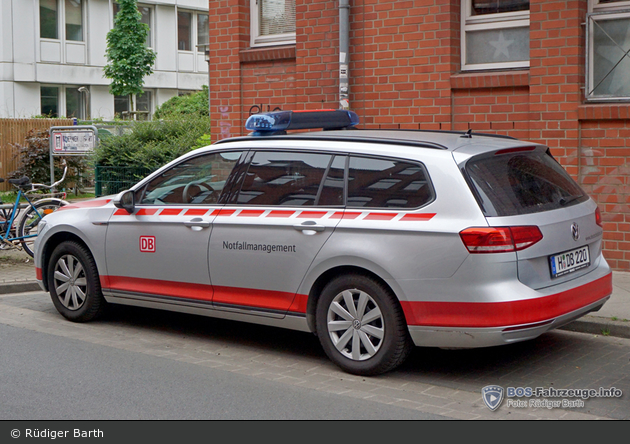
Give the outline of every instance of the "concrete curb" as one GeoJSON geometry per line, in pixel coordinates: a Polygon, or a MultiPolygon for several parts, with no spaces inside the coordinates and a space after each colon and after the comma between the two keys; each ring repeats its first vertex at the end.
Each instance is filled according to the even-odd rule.
{"type": "Polygon", "coordinates": [[[42,291],[37,281],[24,281],[22,282],[0,283],[0,294],[5,294],[25,292],[36,291],[42,291]]]}
{"type": "Polygon", "coordinates": [[[560,328],[561,329],[571,331],[591,334],[624,338],[630,338],[630,320],[614,320],[610,318],[587,315],[560,328]]]}
{"type": "MultiPolygon", "coordinates": [[[[588,315],[559,328],[563,330],[598,335],[626,338],[630,339],[630,320],[614,320],[610,318],[588,315]]],[[[22,281],[24,282],[0,283],[0,295],[5,294],[36,291],[42,291],[37,281],[22,281]]]]}

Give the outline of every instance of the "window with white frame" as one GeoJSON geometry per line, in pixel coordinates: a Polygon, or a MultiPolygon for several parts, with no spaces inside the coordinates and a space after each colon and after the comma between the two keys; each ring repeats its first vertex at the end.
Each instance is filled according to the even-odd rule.
{"type": "Polygon", "coordinates": [[[114,96],[114,112],[116,116],[124,119],[139,120],[150,120],[153,109],[153,92],[149,90],[146,90],[141,94],[134,95],[136,115],[130,115],[132,109],[129,95],[121,96],[118,95],[114,96]]]}
{"type": "Polygon", "coordinates": [[[586,99],[590,101],[630,101],[630,1],[612,0],[589,0],[589,12],[587,16],[587,59],[586,99]]]}
{"type": "MultiPolygon", "coordinates": [[[[153,47],[152,38],[153,25],[152,22],[153,8],[150,6],[142,5],[138,4],[137,7],[138,11],[141,13],[141,17],[140,22],[145,24],[148,26],[149,30],[145,44],[146,46],[151,48],[153,47]]],[[[114,1],[112,4],[113,6],[113,12],[114,18],[118,13],[120,9],[119,4],[114,1]]]]}
{"type": "Polygon", "coordinates": [[[264,46],[288,44],[295,44],[296,38],[296,31],[295,0],[250,0],[251,46],[264,46]]]}
{"type": "Polygon", "coordinates": [[[206,13],[178,10],[177,17],[177,29],[178,51],[184,51],[197,52],[202,54],[205,48],[209,43],[209,15],[206,13]]]}
{"type": "Polygon", "coordinates": [[[65,40],[83,42],[84,40],[84,0],[39,0],[40,24],[40,38],[47,39],[59,39],[61,34],[65,40]],[[63,22],[63,33],[60,33],[59,26],[63,22]]]}
{"type": "Polygon", "coordinates": [[[41,115],[49,117],[61,117],[85,119],[86,113],[86,99],[80,90],[78,86],[56,85],[41,85],[40,90],[40,97],[41,115]]]}
{"type": "Polygon", "coordinates": [[[462,0],[462,70],[473,70],[529,67],[529,0],[462,0]]]}

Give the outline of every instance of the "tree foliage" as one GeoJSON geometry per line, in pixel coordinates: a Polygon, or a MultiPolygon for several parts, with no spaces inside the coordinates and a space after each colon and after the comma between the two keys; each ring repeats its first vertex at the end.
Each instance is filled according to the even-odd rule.
{"type": "Polygon", "coordinates": [[[208,86],[204,84],[203,89],[204,90],[181,96],[176,96],[171,98],[162,104],[154,113],[154,117],[160,119],[167,119],[186,115],[209,116],[209,93],[208,86]]]}
{"type": "Polygon", "coordinates": [[[191,150],[208,144],[203,138],[204,134],[209,134],[211,129],[209,117],[187,116],[160,121],[156,120],[134,122],[130,127],[130,131],[120,136],[111,136],[101,139],[99,145],[95,151],[94,161],[98,165],[103,166],[126,167],[137,167],[155,169],[191,150]]]}
{"type": "Polygon", "coordinates": [[[107,33],[107,47],[106,54],[108,63],[104,68],[104,77],[111,79],[110,93],[114,95],[129,96],[143,93],[144,77],[152,73],[156,55],[154,51],[147,47],[145,43],[148,35],[149,29],[147,25],[141,22],[141,14],[138,9],[136,0],[116,0],[120,8],[114,20],[114,27],[107,33]]]}

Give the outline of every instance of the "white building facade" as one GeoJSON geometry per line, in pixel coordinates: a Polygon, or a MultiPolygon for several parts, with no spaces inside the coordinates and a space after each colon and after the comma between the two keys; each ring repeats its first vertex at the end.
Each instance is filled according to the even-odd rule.
{"type": "MultiPolygon", "coordinates": [[[[35,116],[75,117],[81,119],[100,118],[108,120],[129,110],[129,97],[115,97],[109,93],[110,80],[103,76],[103,68],[106,64],[107,33],[111,29],[118,6],[114,0],[0,0],[0,118],[29,118],[35,116]]],[[[157,53],[153,74],[144,78],[144,93],[137,98],[136,109],[151,113],[162,103],[174,96],[202,89],[203,85],[208,85],[208,63],[205,59],[204,48],[208,41],[208,0],[148,0],[137,3],[143,22],[149,25],[151,31],[146,43],[157,53]]]]}

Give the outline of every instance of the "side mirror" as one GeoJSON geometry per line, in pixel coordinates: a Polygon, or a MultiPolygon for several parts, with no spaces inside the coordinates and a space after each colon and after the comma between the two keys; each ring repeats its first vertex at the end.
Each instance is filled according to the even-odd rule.
{"type": "Polygon", "coordinates": [[[131,190],[127,190],[120,193],[114,198],[113,203],[115,207],[120,208],[126,210],[129,214],[133,214],[135,210],[135,193],[131,190]]]}

